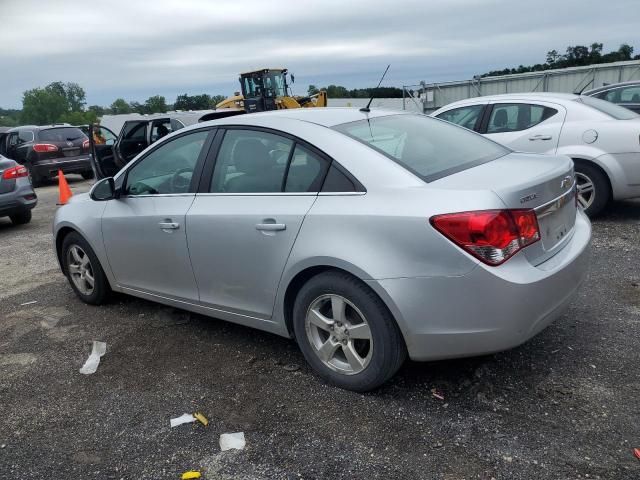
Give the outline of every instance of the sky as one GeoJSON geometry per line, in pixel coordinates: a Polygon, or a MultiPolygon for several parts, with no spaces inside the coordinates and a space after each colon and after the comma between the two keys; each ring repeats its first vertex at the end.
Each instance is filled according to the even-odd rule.
{"type": "Polygon", "coordinates": [[[83,0],[0,0],[0,108],[21,108],[22,92],[54,81],[77,82],[86,90],[87,104],[108,106],[118,97],[142,102],[151,95],[162,94],[171,104],[180,93],[230,95],[239,88],[237,73],[263,67],[285,67],[295,74],[294,94],[304,94],[309,84],[324,86],[334,84],[352,88],[375,86],[387,64],[392,64],[383,85],[398,86],[449,80],[462,80],[494,69],[545,62],[546,52],[554,48],[563,52],[568,45],[604,43],[604,51],[615,50],[622,43],[632,44],[640,54],[640,11],[637,0],[610,0],[604,3],[593,0],[365,0],[233,0],[102,0],[98,2],[83,0]]]}

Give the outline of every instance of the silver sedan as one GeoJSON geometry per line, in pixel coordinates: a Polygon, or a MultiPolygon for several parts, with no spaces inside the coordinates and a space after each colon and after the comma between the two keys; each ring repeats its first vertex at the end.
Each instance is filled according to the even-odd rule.
{"type": "Polygon", "coordinates": [[[511,348],[536,335],[564,311],[586,275],[591,228],[588,219],[577,206],[573,164],[569,158],[516,153],[463,128],[421,115],[351,109],[303,109],[247,115],[198,124],[178,131],[146,149],[113,178],[101,179],[87,195],[77,195],[57,212],[54,223],[55,250],[64,274],[81,300],[94,305],[104,303],[111,291],[118,291],[296,339],[308,363],[323,378],[346,389],[365,391],[381,385],[398,370],[407,356],[418,361],[483,354],[511,348]]]}

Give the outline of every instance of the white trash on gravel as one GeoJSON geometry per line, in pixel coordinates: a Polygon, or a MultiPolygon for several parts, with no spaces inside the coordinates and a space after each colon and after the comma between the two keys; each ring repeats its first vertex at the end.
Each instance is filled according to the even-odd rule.
{"type": "Polygon", "coordinates": [[[179,417],[170,419],[170,424],[171,428],[187,423],[192,423],[196,421],[196,418],[191,414],[184,413],[184,414],[179,417]]]}
{"type": "Polygon", "coordinates": [[[244,449],[246,443],[245,439],[244,432],[239,432],[235,433],[221,434],[220,437],[220,445],[221,451],[224,451],[232,449],[236,449],[240,450],[244,449]]]}
{"type": "Polygon", "coordinates": [[[97,369],[100,362],[100,358],[106,353],[106,343],[98,341],[93,341],[92,351],[88,358],[82,367],[79,372],[86,375],[95,373],[97,369]]]}

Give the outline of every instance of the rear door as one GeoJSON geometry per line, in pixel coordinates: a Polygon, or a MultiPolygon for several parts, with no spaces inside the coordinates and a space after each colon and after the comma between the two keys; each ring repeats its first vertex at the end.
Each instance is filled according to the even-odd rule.
{"type": "Polygon", "coordinates": [[[280,278],[287,260],[305,216],[315,201],[329,165],[328,159],[310,146],[278,132],[244,128],[233,128],[220,133],[216,141],[219,146],[215,165],[210,161],[206,168],[214,174],[203,175],[203,182],[192,206],[187,215],[188,243],[202,304],[229,312],[267,319],[271,317],[280,278]]]}
{"type": "Polygon", "coordinates": [[[535,153],[555,153],[566,114],[564,107],[560,105],[545,102],[514,101],[507,103],[494,103],[489,105],[489,110],[485,115],[480,131],[487,137],[516,151],[535,153]]]}
{"type": "Polygon", "coordinates": [[[200,172],[210,144],[212,129],[201,129],[178,136],[160,145],[128,168],[122,184],[120,197],[108,201],[102,219],[102,232],[109,263],[118,284],[123,287],[169,298],[190,301],[198,301],[198,292],[189,256],[186,239],[185,216],[195,197],[195,184],[199,181],[200,172]]]}

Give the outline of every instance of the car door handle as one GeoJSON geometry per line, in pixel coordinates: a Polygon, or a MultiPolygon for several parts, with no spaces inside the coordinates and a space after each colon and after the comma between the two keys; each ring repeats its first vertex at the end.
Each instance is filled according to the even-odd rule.
{"type": "Polygon", "coordinates": [[[550,135],[535,135],[531,137],[529,137],[529,139],[530,141],[541,140],[547,141],[552,139],[552,136],[550,135]]]}
{"type": "Polygon", "coordinates": [[[262,231],[279,231],[286,230],[286,224],[276,223],[263,223],[259,224],[256,224],[256,229],[262,231]]]}
{"type": "Polygon", "coordinates": [[[179,223],[170,221],[166,220],[162,222],[159,222],[159,227],[163,230],[174,230],[179,228],[179,223]]]}

